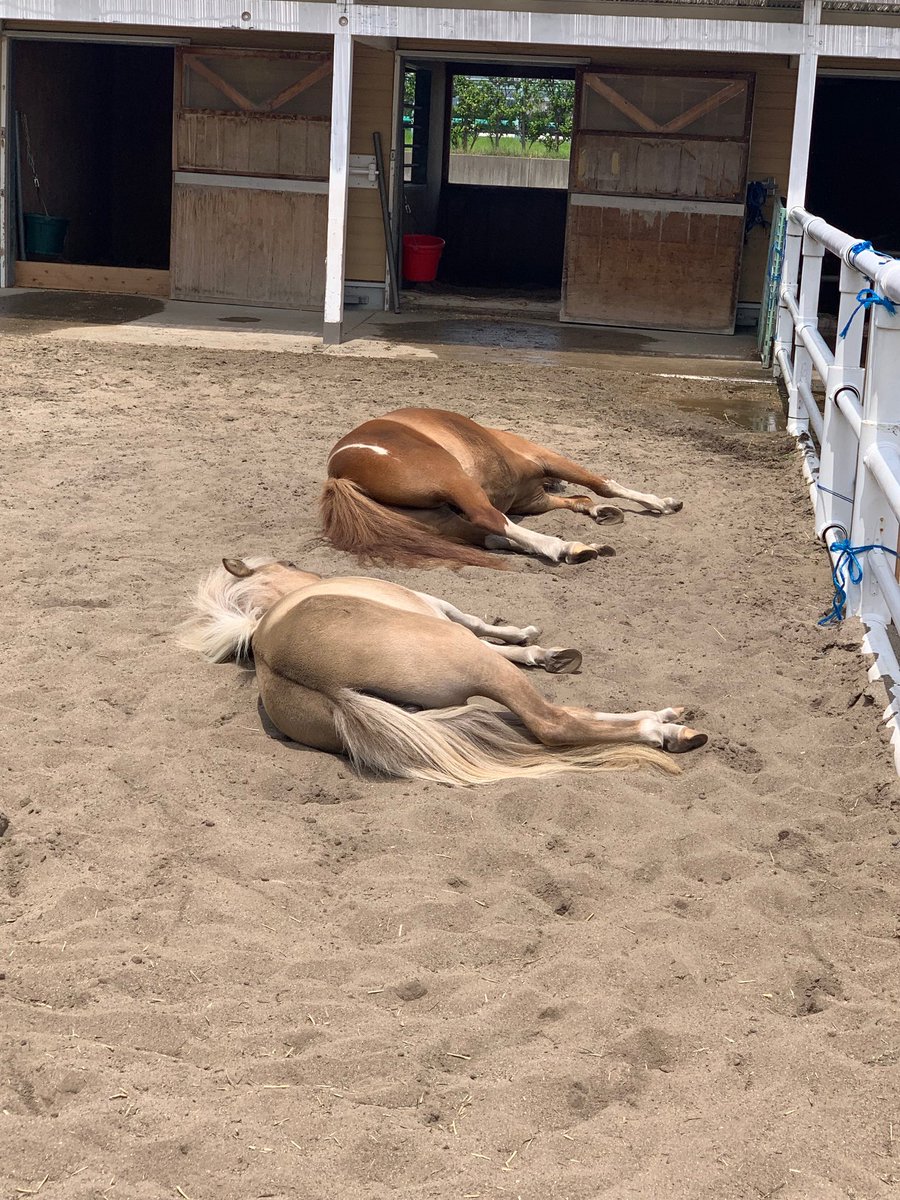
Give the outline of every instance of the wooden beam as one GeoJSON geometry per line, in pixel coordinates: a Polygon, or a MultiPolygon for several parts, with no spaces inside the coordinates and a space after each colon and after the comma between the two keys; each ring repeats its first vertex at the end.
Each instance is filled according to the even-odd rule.
{"type": "Polygon", "coordinates": [[[615,108],[645,131],[649,133],[659,133],[661,129],[657,122],[644,113],[596,75],[586,73],[584,78],[588,86],[596,93],[608,100],[615,108]]]}
{"type": "Polygon", "coordinates": [[[168,299],[170,295],[169,271],[161,270],[103,267],[73,264],[29,261],[16,261],[15,266],[15,287],[156,297],[168,299]]]}
{"type": "Polygon", "coordinates": [[[694,123],[702,117],[720,107],[728,101],[746,91],[746,81],[735,81],[724,88],[695,105],[665,125],[661,127],[660,132],[667,133],[679,132],[694,123]]]}
{"type": "Polygon", "coordinates": [[[218,90],[244,111],[255,111],[258,106],[248,99],[236,88],[223,79],[204,62],[199,58],[193,55],[186,55],[184,61],[193,71],[209,82],[218,90]]]}
{"type": "Polygon", "coordinates": [[[328,58],[306,76],[284,89],[262,106],[264,111],[272,112],[280,108],[289,101],[312,87],[331,74],[333,67],[332,59],[328,58]]]}

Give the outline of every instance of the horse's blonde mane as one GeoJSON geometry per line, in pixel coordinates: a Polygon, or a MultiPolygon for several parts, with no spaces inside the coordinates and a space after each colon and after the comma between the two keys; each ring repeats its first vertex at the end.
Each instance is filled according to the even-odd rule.
{"type": "MultiPolygon", "coordinates": [[[[194,613],[179,629],[178,642],[182,647],[199,653],[212,662],[222,662],[232,658],[239,662],[248,657],[251,638],[262,617],[280,593],[265,577],[253,575],[242,578],[232,575],[222,565],[210,571],[200,583],[192,601],[194,613]]],[[[266,556],[250,556],[241,560],[251,569],[276,561],[266,556]]]]}

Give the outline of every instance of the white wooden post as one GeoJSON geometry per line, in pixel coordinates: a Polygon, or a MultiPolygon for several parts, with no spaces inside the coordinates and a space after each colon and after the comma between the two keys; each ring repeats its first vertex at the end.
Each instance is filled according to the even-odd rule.
{"type": "Polygon", "coordinates": [[[11,183],[13,176],[11,168],[9,111],[10,107],[10,44],[8,38],[0,37],[0,287],[9,287],[11,278],[12,234],[12,220],[11,183]]]}
{"type": "MultiPolygon", "coordinates": [[[[787,428],[794,436],[810,432],[810,421],[804,401],[802,392],[811,393],[813,370],[812,356],[801,339],[799,330],[795,325],[794,336],[793,377],[789,391],[789,402],[787,428]]],[[[801,320],[815,327],[817,323],[818,308],[824,247],[805,234],[802,239],[802,268],[800,275],[799,311],[801,320]]]]}
{"type": "MultiPolygon", "coordinates": [[[[799,59],[786,207],[789,215],[793,207],[803,205],[806,191],[813,110],[815,96],[821,0],[804,0],[804,43],[799,59]]],[[[789,218],[786,233],[781,286],[795,295],[799,276],[802,230],[789,218]]],[[[794,335],[793,318],[782,301],[779,308],[776,330],[776,353],[779,348],[789,351],[794,335]]],[[[805,427],[795,425],[798,414],[796,389],[793,385],[789,390],[788,429],[795,434],[805,427]]]]}
{"type": "MultiPolygon", "coordinates": [[[[841,525],[849,534],[852,524],[853,503],[861,427],[861,408],[865,373],[859,365],[865,320],[861,312],[853,321],[845,338],[840,337],[858,303],[855,296],[867,284],[859,272],[842,261],[840,277],[840,299],[835,360],[826,377],[826,399],[816,511],[816,533],[821,536],[827,527],[834,524],[841,525]]],[[[838,534],[829,534],[826,540],[830,543],[838,534]]]]}
{"type": "Polygon", "coordinates": [[[344,298],[344,274],[348,196],[350,123],[353,55],[353,40],[350,33],[349,18],[343,6],[336,6],[338,15],[334,35],[329,181],[326,250],[326,273],[323,328],[323,343],[339,344],[341,340],[344,298]]]}
{"type": "MultiPolygon", "coordinates": [[[[863,411],[851,536],[853,545],[880,544],[896,552],[900,525],[894,508],[888,501],[889,494],[896,506],[900,500],[900,314],[891,316],[883,306],[875,306],[868,315],[869,335],[863,401],[863,411]]],[[[869,624],[889,625],[892,615],[873,572],[863,558],[863,582],[856,597],[850,595],[848,607],[869,624]]],[[[853,323],[863,321],[865,313],[859,312],[853,323]]],[[[891,558],[891,573],[893,577],[895,561],[891,558]]]]}

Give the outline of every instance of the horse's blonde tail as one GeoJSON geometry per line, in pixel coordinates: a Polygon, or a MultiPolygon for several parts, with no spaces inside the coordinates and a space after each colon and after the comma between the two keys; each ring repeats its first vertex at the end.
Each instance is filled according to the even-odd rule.
{"type": "Polygon", "coordinates": [[[364,560],[374,560],[412,565],[481,566],[501,570],[510,569],[502,558],[476,546],[460,543],[437,533],[410,517],[393,511],[372,499],[353,480],[329,478],[324,486],[320,502],[320,510],[325,536],[335,548],[351,553],[364,560]]]}
{"type": "Polygon", "coordinates": [[[609,746],[552,748],[533,741],[513,717],[473,706],[410,712],[374,697],[343,688],[334,699],[333,721],[346,753],[357,768],[364,768],[381,775],[434,781],[459,786],[491,783],[506,779],[547,776],[572,771],[628,770],[647,764],[670,774],[679,774],[680,767],[659,750],[636,744],[609,746]]]}
{"type": "MultiPolygon", "coordinates": [[[[223,662],[229,659],[240,661],[248,657],[252,636],[267,608],[270,600],[259,580],[252,577],[236,578],[221,566],[211,571],[200,583],[193,599],[194,615],[179,628],[178,642],[182,647],[199,653],[212,662],[223,662]]],[[[246,559],[247,566],[253,567],[269,561],[265,559],[246,559]]]]}

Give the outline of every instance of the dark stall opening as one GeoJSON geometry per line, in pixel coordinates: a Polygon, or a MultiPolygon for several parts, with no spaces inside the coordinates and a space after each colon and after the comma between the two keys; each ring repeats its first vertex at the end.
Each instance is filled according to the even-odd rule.
{"type": "MultiPolygon", "coordinates": [[[[806,206],[809,211],[856,237],[871,241],[877,249],[900,257],[900,211],[896,202],[900,186],[900,159],[891,152],[891,133],[900,123],[900,80],[892,79],[824,76],[817,83],[812,129],[806,206]]],[[[826,254],[820,308],[836,316],[838,309],[838,262],[826,254]]]]}
{"type": "MultiPolygon", "coordinates": [[[[15,43],[13,65],[13,106],[18,134],[17,154],[23,212],[60,218],[69,223],[60,253],[33,252],[28,257],[72,264],[165,270],[169,267],[172,167],[173,50],[169,47],[22,40],[15,43]]],[[[18,258],[26,257],[20,243],[18,258]]]]}

